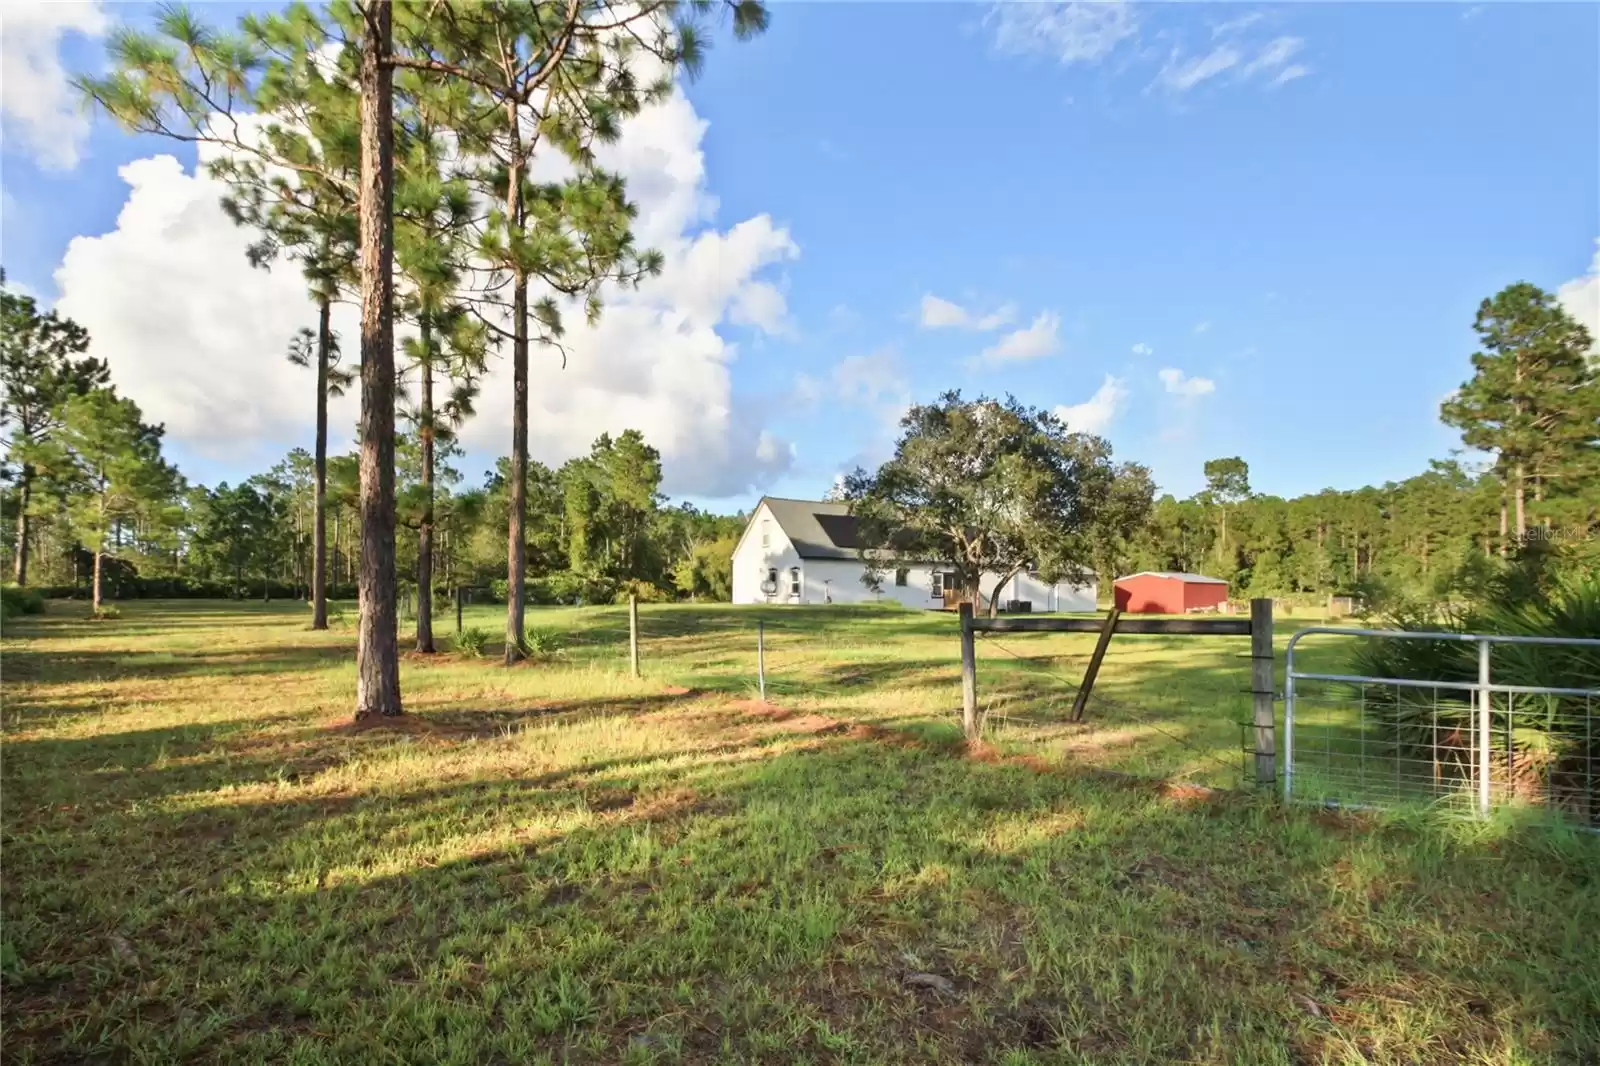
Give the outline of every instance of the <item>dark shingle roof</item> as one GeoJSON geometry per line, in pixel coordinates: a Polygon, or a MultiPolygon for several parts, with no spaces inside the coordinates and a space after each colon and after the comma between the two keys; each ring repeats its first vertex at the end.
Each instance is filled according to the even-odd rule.
{"type": "Polygon", "coordinates": [[[856,519],[849,514],[849,505],[842,502],[809,501],[764,497],[763,501],[801,558],[840,559],[859,560],[856,519]]]}

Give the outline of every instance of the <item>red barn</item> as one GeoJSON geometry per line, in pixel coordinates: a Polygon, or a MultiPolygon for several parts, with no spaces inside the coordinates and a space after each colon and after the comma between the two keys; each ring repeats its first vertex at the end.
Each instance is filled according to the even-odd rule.
{"type": "Polygon", "coordinates": [[[1115,580],[1114,586],[1115,604],[1125,612],[1147,614],[1181,614],[1201,609],[1216,609],[1227,602],[1229,587],[1225,580],[1197,574],[1180,572],[1141,572],[1115,580]]]}

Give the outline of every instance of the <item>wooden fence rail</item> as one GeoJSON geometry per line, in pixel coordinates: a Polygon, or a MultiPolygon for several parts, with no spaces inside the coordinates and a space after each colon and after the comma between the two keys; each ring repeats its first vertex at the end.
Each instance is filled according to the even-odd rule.
{"type": "Polygon", "coordinates": [[[1104,618],[996,617],[976,618],[970,603],[960,605],[963,706],[963,728],[969,739],[977,739],[981,731],[977,695],[975,639],[977,633],[1036,633],[1041,632],[1096,633],[1100,635],[1073,704],[1071,721],[1081,720],[1112,635],[1250,636],[1251,640],[1251,677],[1254,774],[1257,785],[1270,788],[1276,781],[1275,702],[1272,599],[1253,599],[1249,618],[1130,618],[1115,609],[1104,618]]]}

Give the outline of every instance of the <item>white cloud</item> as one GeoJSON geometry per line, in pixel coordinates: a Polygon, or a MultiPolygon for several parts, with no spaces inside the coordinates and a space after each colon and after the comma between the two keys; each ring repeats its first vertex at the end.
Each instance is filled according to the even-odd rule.
{"type": "Polygon", "coordinates": [[[1283,36],[1275,39],[1267,44],[1253,61],[1244,67],[1241,74],[1246,77],[1267,71],[1280,69],[1303,48],[1304,41],[1299,38],[1283,36]]]}
{"type": "Polygon", "coordinates": [[[942,299],[930,293],[923,296],[920,311],[920,324],[925,328],[960,327],[966,325],[968,318],[967,310],[952,302],[942,299]]]}
{"type": "Polygon", "coordinates": [[[981,362],[992,364],[1035,359],[1051,354],[1059,348],[1059,337],[1060,317],[1052,312],[1045,312],[1036,317],[1030,326],[1008,333],[995,344],[984,350],[979,358],[981,362]]]}
{"type": "Polygon", "coordinates": [[[1270,82],[1271,86],[1276,87],[1305,76],[1311,72],[1309,67],[1303,65],[1295,64],[1283,68],[1270,82]]]}
{"type": "Polygon", "coordinates": [[[1212,37],[1215,38],[1233,35],[1261,21],[1265,16],[1260,12],[1255,12],[1216,24],[1212,30],[1212,37]]]}
{"type": "Polygon", "coordinates": [[[1107,57],[1124,41],[1137,36],[1139,19],[1132,5],[1121,0],[1104,0],[1099,2],[1037,3],[1003,2],[993,4],[985,18],[985,24],[993,29],[995,45],[1000,51],[1013,54],[1043,54],[1053,56],[1062,64],[1095,63],[1107,57]]]}
{"type": "Polygon", "coordinates": [[[1212,324],[1209,320],[1202,320],[1193,326],[1193,333],[1196,335],[1202,335],[1210,331],[1212,324]]]}
{"type": "Polygon", "coordinates": [[[60,45],[69,32],[97,38],[105,33],[110,22],[99,2],[55,2],[51,3],[7,3],[0,7],[0,110],[9,133],[14,131],[40,166],[55,169],[75,168],[90,130],[90,117],[77,103],[60,56],[60,45]]]}
{"type": "Polygon", "coordinates": [[[1141,356],[1147,356],[1153,354],[1154,349],[1148,344],[1141,342],[1133,345],[1131,350],[1133,354],[1141,356]]]}
{"type": "Polygon", "coordinates": [[[1308,66],[1289,63],[1304,47],[1303,39],[1290,36],[1279,36],[1257,47],[1239,36],[1240,32],[1257,22],[1255,18],[1247,16],[1220,25],[1213,30],[1213,38],[1222,37],[1222,41],[1202,54],[1187,56],[1181,47],[1173,48],[1153,84],[1171,94],[1181,95],[1209,80],[1232,71],[1234,80],[1240,82],[1264,79],[1274,87],[1311,73],[1308,66]]]}
{"type": "Polygon", "coordinates": [[[1193,399],[1213,393],[1215,389],[1215,383],[1212,379],[1195,376],[1186,376],[1183,371],[1176,368],[1165,368],[1159,371],[1158,377],[1162,382],[1166,392],[1187,399],[1193,399]]]}
{"type": "MultiPolygon", "coordinates": [[[[701,141],[707,126],[680,92],[626,122],[620,140],[599,150],[601,164],[622,174],[639,209],[637,243],[664,251],[664,271],[635,290],[606,291],[604,316],[592,329],[578,313],[568,313],[567,369],[553,350],[534,348],[530,402],[530,452],[551,464],[586,451],[599,432],[638,428],[663,454],[665,491],[711,497],[739,494],[761,486],[792,465],[792,450],[764,427],[762,405],[734,395],[729,368],[740,352],[718,330],[732,322],[772,333],[788,328],[786,300],[767,272],[799,254],[787,230],[762,214],[725,229],[701,227],[717,206],[706,190],[701,141]]],[[[267,273],[249,268],[243,252],[250,236],[221,213],[218,184],[164,156],[134,162],[121,170],[132,190],[112,233],[74,239],[56,276],[63,309],[92,332],[96,354],[109,359],[118,385],[185,446],[228,460],[251,448],[269,455],[309,440],[312,410],[310,376],[281,357],[291,333],[315,320],[298,271],[286,262],[267,273]]],[[[476,453],[499,456],[509,450],[510,353],[492,360],[475,418],[462,429],[463,444],[476,453]]],[[[358,335],[353,309],[340,308],[336,322],[353,363],[358,335]]],[[[355,422],[356,400],[344,400],[331,415],[337,442],[355,422]]]]}
{"type": "Polygon", "coordinates": [[[1171,93],[1185,93],[1207,80],[1223,73],[1237,65],[1242,57],[1238,49],[1228,44],[1223,44],[1202,55],[1182,60],[1178,49],[1173,50],[1157,77],[1157,84],[1171,93]]]}
{"type": "Polygon", "coordinates": [[[1600,239],[1596,239],[1596,253],[1591,261],[1588,273],[1561,285],[1557,291],[1557,300],[1567,313],[1588,329],[1594,342],[1591,350],[1600,353],[1600,239]]]}
{"type": "Polygon", "coordinates": [[[979,315],[960,305],[930,293],[924,295],[920,304],[919,321],[922,328],[961,328],[982,331],[992,331],[1008,324],[1015,319],[1016,309],[1015,304],[1006,304],[985,315],[979,315]]]}
{"type": "Polygon", "coordinates": [[[1055,414],[1074,432],[1102,435],[1112,422],[1128,395],[1128,391],[1121,379],[1107,374],[1098,390],[1086,401],[1073,405],[1060,405],[1055,408],[1055,414]]]}

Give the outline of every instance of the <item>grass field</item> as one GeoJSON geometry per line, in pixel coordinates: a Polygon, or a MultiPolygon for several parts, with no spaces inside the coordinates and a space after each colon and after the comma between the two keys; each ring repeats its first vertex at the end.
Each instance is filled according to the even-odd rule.
{"type": "MultiPolygon", "coordinates": [[[[74,604],[6,625],[3,653],[3,1061],[10,1063],[1240,1063],[1586,1063],[1600,1058],[1600,840],[1566,831],[1407,814],[1357,819],[1156,781],[1236,785],[1248,687],[1244,640],[1118,637],[1084,726],[1059,723],[1093,637],[1022,636],[980,646],[980,692],[993,706],[992,749],[968,754],[957,743],[958,653],[950,617],[877,609],[645,608],[643,680],[627,677],[623,610],[535,610],[529,624],[565,647],[514,670],[448,655],[406,658],[402,677],[410,716],[401,727],[351,728],[353,629],[310,633],[302,606],[133,603],[115,621],[88,623],[74,604]],[[768,705],[755,702],[755,618],[767,618],[768,705]]],[[[466,623],[499,629],[499,609],[479,608],[466,623]]]]}

